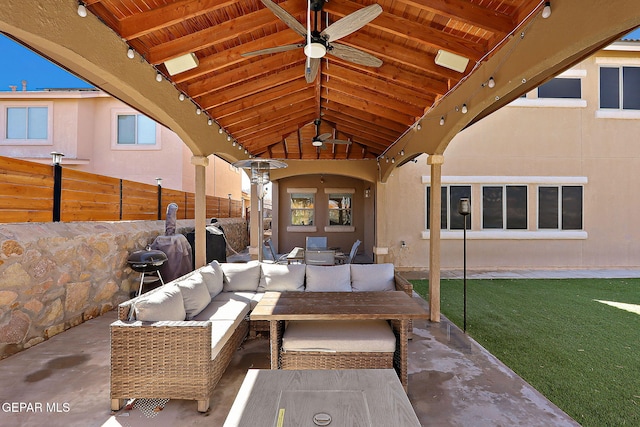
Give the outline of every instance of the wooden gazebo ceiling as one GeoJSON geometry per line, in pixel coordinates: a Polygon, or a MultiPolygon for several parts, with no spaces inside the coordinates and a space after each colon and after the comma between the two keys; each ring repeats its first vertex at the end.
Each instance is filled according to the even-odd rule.
{"type": "MultiPolygon", "coordinates": [[[[382,60],[384,64],[377,68],[358,65],[328,54],[322,59],[317,77],[309,84],[305,79],[305,56],[302,49],[257,56],[241,56],[247,52],[289,44],[304,43],[303,38],[280,20],[259,0],[85,0],[86,8],[110,27],[226,131],[251,154],[263,158],[294,159],[365,159],[377,157],[419,120],[432,105],[490,54],[541,2],[536,0],[378,0],[383,12],[364,27],[340,40],[341,44],[362,50],[382,60]],[[165,61],[193,52],[200,62],[197,68],[171,76],[164,65],[165,61]],[[461,73],[435,64],[435,57],[440,49],[468,58],[466,70],[461,73]],[[320,133],[331,133],[332,138],[352,141],[342,145],[327,144],[322,150],[310,144],[317,130],[313,120],[321,116],[320,133]]],[[[329,0],[323,7],[320,29],[374,2],[370,0],[329,0]]],[[[307,1],[302,0],[275,1],[306,27],[307,1]]]]}

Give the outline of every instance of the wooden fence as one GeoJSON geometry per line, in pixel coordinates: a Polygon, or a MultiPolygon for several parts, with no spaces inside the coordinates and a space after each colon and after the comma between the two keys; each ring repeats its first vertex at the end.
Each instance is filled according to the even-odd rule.
{"type": "MultiPolygon", "coordinates": [[[[60,208],[59,217],[61,221],[107,221],[130,220],[151,220],[164,219],[167,205],[172,202],[178,204],[179,208],[177,212],[178,219],[193,219],[195,215],[195,194],[182,191],[74,170],[4,157],[0,157],[0,223],[19,222],[50,222],[54,220],[56,205],[60,208]],[[61,174],[61,188],[59,200],[55,200],[54,187],[56,168],[61,174]]],[[[242,217],[242,201],[212,196],[206,196],[206,218],[242,217]]]]}

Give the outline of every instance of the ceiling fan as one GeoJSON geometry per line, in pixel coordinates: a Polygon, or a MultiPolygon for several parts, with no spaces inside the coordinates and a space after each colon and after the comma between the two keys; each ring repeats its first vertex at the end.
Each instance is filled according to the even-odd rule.
{"type": "Polygon", "coordinates": [[[312,145],[317,148],[322,150],[326,149],[326,144],[341,144],[348,145],[352,142],[348,140],[343,140],[332,138],[332,133],[328,133],[320,134],[320,129],[321,119],[314,119],[314,123],[316,127],[316,135],[312,139],[312,145]]]}
{"type": "Polygon", "coordinates": [[[251,56],[276,53],[297,49],[302,47],[308,59],[305,68],[305,77],[308,84],[315,80],[319,67],[321,58],[328,53],[344,60],[361,65],[373,67],[379,67],[383,64],[380,59],[361,50],[339,43],[334,42],[360,29],[377,17],[382,11],[382,7],[377,4],[369,5],[338,20],[320,32],[318,28],[318,13],[322,11],[323,6],[326,0],[309,0],[310,11],[314,11],[314,30],[310,29],[310,15],[307,20],[309,28],[305,27],[283,8],[271,0],[261,0],[263,4],[288,26],[305,39],[303,43],[273,47],[245,53],[241,56],[251,56]]]}

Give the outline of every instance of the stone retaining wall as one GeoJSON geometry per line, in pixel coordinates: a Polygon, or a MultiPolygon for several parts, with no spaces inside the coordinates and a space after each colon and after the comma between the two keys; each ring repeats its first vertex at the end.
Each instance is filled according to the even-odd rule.
{"type": "MultiPolygon", "coordinates": [[[[0,224],[0,359],[37,344],[65,330],[106,312],[128,299],[131,291],[137,290],[140,274],[130,269],[126,260],[131,252],[142,249],[165,231],[165,221],[122,221],[114,222],[26,223],[0,224]]],[[[237,251],[243,250],[248,245],[247,224],[243,218],[221,218],[218,223],[223,227],[229,244],[237,251]]],[[[193,220],[178,220],[176,232],[184,234],[194,229],[193,220]]]]}

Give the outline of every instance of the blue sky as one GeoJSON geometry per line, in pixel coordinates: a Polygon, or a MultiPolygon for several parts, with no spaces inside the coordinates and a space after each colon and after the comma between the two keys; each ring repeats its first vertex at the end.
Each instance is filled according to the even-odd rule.
{"type": "MultiPolygon", "coordinates": [[[[92,86],[55,65],[10,39],[0,34],[0,51],[2,55],[4,64],[0,69],[0,91],[10,91],[10,85],[16,85],[20,91],[22,87],[22,80],[26,80],[28,90],[40,90],[48,88],[87,88],[92,86]]],[[[632,39],[640,39],[640,27],[625,37],[632,39]]]]}

